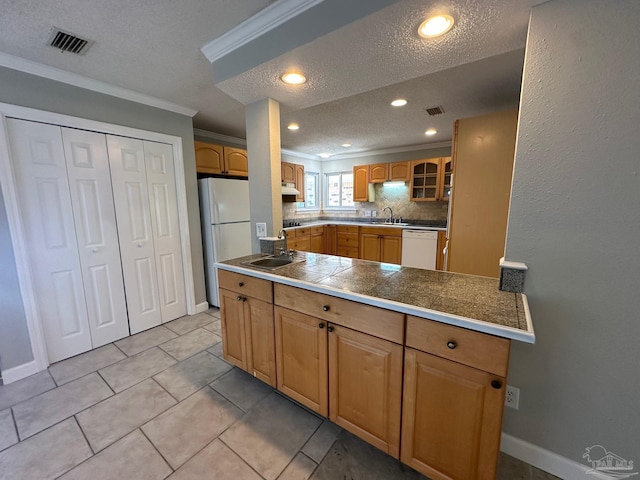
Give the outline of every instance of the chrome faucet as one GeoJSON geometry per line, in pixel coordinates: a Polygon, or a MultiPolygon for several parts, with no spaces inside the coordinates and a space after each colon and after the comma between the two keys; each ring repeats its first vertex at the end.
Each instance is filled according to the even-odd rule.
{"type": "Polygon", "coordinates": [[[384,206],[383,212],[388,209],[390,213],[389,212],[389,217],[386,223],[393,223],[393,215],[391,207],[387,206],[385,208],[384,206]]]}
{"type": "Polygon", "coordinates": [[[280,249],[280,255],[284,255],[288,253],[287,234],[286,230],[283,228],[279,230],[277,237],[279,239],[283,239],[284,237],[284,249],[280,249]]]}

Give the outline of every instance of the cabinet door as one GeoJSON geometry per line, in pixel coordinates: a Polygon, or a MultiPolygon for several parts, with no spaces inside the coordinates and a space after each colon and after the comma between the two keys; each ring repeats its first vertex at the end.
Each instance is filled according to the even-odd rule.
{"type": "Polygon", "coordinates": [[[200,173],[221,174],[223,171],[224,160],[223,153],[223,147],[219,145],[211,144],[204,142],[194,141],[196,161],[196,171],[200,173]]]}
{"type": "Polygon", "coordinates": [[[388,171],[389,163],[384,163],[382,164],[377,164],[369,165],[369,183],[381,183],[387,181],[388,177],[388,171]]]}
{"type": "Polygon", "coordinates": [[[435,480],[495,479],[501,431],[501,421],[504,398],[505,380],[495,375],[412,349],[405,348],[405,379],[404,383],[401,461],[435,480]],[[500,388],[492,388],[492,381],[499,381],[500,388]]]}
{"type": "Polygon", "coordinates": [[[250,297],[246,297],[244,304],[244,311],[247,359],[247,371],[255,377],[276,388],[275,332],[274,323],[273,304],[250,297]]]}
{"type": "Polygon", "coordinates": [[[305,202],[305,179],[304,166],[302,165],[295,164],[295,182],[297,190],[300,192],[296,197],[297,202],[305,202]]]}
{"type": "Polygon", "coordinates": [[[228,147],[223,147],[224,161],[224,166],[223,173],[231,175],[248,177],[248,162],[247,151],[243,149],[228,147]]]}
{"type": "Polygon", "coordinates": [[[162,322],[164,323],[183,316],[187,313],[181,242],[179,224],[173,153],[170,145],[161,143],[144,141],[143,145],[144,149],[152,227],[153,232],[156,267],[158,275],[158,288],[162,322]]]}
{"type": "Polygon", "coordinates": [[[447,240],[446,234],[447,235],[446,231],[438,231],[437,247],[436,258],[436,270],[444,270],[444,259],[445,261],[444,254],[444,250],[447,240]]]}
{"type": "Polygon", "coordinates": [[[411,185],[410,189],[411,193],[410,201],[435,201],[439,199],[440,185],[440,158],[412,161],[411,185]]]}
{"type": "Polygon", "coordinates": [[[397,264],[401,264],[402,250],[402,237],[398,236],[380,236],[380,262],[397,264]]]}
{"type": "Polygon", "coordinates": [[[223,356],[228,362],[248,372],[248,367],[246,345],[246,332],[244,318],[245,313],[244,298],[242,295],[225,289],[219,289],[219,294],[221,314],[221,325],[223,348],[223,356]]]}
{"type": "Polygon", "coordinates": [[[323,416],[328,416],[328,377],[327,354],[327,333],[326,322],[310,316],[279,307],[275,307],[276,330],[277,388],[285,394],[323,416]]]}
{"type": "Polygon", "coordinates": [[[310,251],[314,253],[323,253],[324,249],[324,234],[314,234],[316,235],[311,235],[310,240],[310,251]]]}
{"type": "Polygon", "coordinates": [[[76,129],[62,128],[62,132],[76,232],[93,349],[129,335],[129,327],[119,244],[105,135],[76,129]]]}
{"type": "Polygon", "coordinates": [[[440,167],[439,192],[439,199],[448,202],[451,196],[452,192],[452,185],[453,165],[451,157],[446,157],[441,159],[440,167]]]}
{"type": "Polygon", "coordinates": [[[365,260],[380,261],[380,240],[379,235],[375,234],[361,233],[360,236],[360,253],[359,258],[365,260]]]}
{"type": "Polygon", "coordinates": [[[29,255],[31,279],[33,283],[38,316],[43,329],[49,362],[55,362],[84,352],[92,348],[73,214],[60,127],[8,118],[7,125],[26,244],[29,255]]]}
{"type": "Polygon", "coordinates": [[[341,426],[395,458],[399,458],[402,382],[402,365],[403,349],[400,345],[342,327],[331,325],[332,330],[329,334],[329,362],[330,420],[341,426]]]}
{"type": "Polygon", "coordinates": [[[112,182],[122,261],[130,328],[132,334],[161,324],[161,312],[157,280],[157,274],[152,224],[145,164],[142,140],[107,135],[108,152],[111,166],[112,182]]]}
{"type": "Polygon", "coordinates": [[[295,164],[290,163],[286,162],[281,162],[281,179],[283,183],[296,183],[296,175],[295,164]]]}
{"type": "Polygon", "coordinates": [[[354,190],[353,194],[354,198],[354,202],[365,202],[369,201],[368,194],[368,178],[369,168],[368,164],[363,166],[354,166],[353,171],[354,190]]]}
{"type": "Polygon", "coordinates": [[[410,162],[406,161],[407,162],[395,162],[389,164],[389,173],[388,177],[390,181],[409,181],[411,173],[410,162]]]}
{"type": "Polygon", "coordinates": [[[323,253],[331,255],[336,255],[336,225],[326,225],[324,235],[324,249],[323,253]]]}

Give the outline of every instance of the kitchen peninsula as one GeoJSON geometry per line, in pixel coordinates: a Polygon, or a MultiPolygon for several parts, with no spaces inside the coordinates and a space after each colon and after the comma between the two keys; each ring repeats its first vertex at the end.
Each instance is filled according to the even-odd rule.
{"type": "Polygon", "coordinates": [[[434,271],[328,255],[298,252],[291,264],[271,270],[251,266],[249,262],[266,256],[259,254],[218,263],[219,273],[224,358],[406,464],[434,479],[495,479],[511,339],[531,343],[535,340],[525,295],[499,291],[497,279],[434,271]]]}

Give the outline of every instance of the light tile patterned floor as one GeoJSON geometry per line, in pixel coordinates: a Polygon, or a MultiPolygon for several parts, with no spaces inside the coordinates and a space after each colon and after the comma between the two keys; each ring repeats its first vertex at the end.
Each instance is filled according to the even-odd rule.
{"type": "MultiPolygon", "coordinates": [[[[0,388],[0,480],[82,479],[191,480],[215,478],[221,480],[410,480],[425,478],[328,421],[308,411],[222,359],[219,312],[216,308],[205,313],[185,317],[53,365],[48,370],[0,388]]],[[[539,480],[556,478],[503,454],[500,464],[499,480],[539,480]]]]}

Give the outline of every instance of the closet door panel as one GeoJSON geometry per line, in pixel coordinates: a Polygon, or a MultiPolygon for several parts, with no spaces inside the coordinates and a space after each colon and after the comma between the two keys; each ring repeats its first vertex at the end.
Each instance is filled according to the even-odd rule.
{"type": "Polygon", "coordinates": [[[152,226],[143,147],[143,141],[134,139],[107,135],[107,145],[111,171],[113,194],[119,237],[130,330],[132,334],[148,329],[161,323],[161,313],[157,283],[157,274],[154,250],[152,226]]]}
{"type": "Polygon", "coordinates": [[[73,214],[60,127],[15,119],[7,119],[9,138],[26,241],[39,318],[43,327],[49,362],[54,362],[79,354],[92,348],[73,214]]]}
{"type": "Polygon", "coordinates": [[[121,263],[105,135],[76,129],[62,128],[62,134],[75,222],[75,226],[89,319],[93,349],[127,336],[129,331],[121,263]]]}
{"type": "Polygon", "coordinates": [[[144,141],[145,162],[153,233],[156,265],[158,276],[158,286],[162,316],[162,321],[166,322],[177,318],[186,315],[186,299],[184,285],[184,277],[178,215],[173,153],[171,145],[154,142],[144,141]]]}

